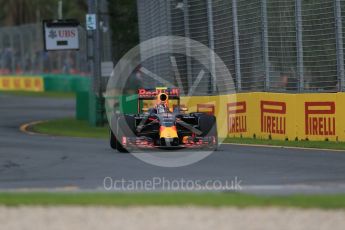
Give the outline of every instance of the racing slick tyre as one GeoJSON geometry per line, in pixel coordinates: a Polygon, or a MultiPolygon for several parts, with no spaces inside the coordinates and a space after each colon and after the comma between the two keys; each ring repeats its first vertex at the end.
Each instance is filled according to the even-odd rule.
{"type": "Polygon", "coordinates": [[[109,144],[110,142],[110,147],[115,150],[117,149],[117,141],[118,143],[116,136],[115,137],[113,130],[114,132],[117,128],[117,121],[118,117],[117,115],[113,115],[111,119],[110,126],[110,137],[109,144]]]}
{"type": "Polygon", "coordinates": [[[118,152],[123,153],[128,153],[129,151],[125,148],[123,146],[120,142],[116,141],[116,148],[118,152]]]}
{"type": "Polygon", "coordinates": [[[125,148],[124,149],[122,145],[121,145],[112,131],[111,129],[110,131],[110,145],[112,149],[117,150],[120,152],[126,153],[127,152],[128,152],[125,148]]]}
{"type": "Polygon", "coordinates": [[[114,134],[110,128],[110,146],[112,149],[116,149],[116,144],[117,140],[114,134]]]}
{"type": "Polygon", "coordinates": [[[117,120],[117,133],[116,137],[119,139],[113,139],[116,140],[116,148],[119,152],[123,153],[127,153],[130,151],[123,146],[119,140],[122,140],[122,137],[131,137],[135,136],[135,119],[133,116],[127,115],[121,115],[123,116],[119,116],[117,120]]]}
{"type": "Polygon", "coordinates": [[[208,115],[204,114],[198,117],[198,127],[201,132],[202,130],[202,135],[200,136],[207,137],[215,137],[215,144],[211,145],[210,144],[210,149],[217,150],[218,146],[218,139],[217,126],[216,117],[212,115],[208,115]]]}
{"type": "Polygon", "coordinates": [[[121,145],[118,141],[117,137],[114,133],[113,131],[117,132],[116,131],[118,128],[118,120],[119,116],[118,115],[114,115],[111,120],[110,126],[111,124],[110,131],[110,147],[115,150],[119,150],[117,151],[122,152],[126,151],[122,148],[121,149],[121,145]],[[120,147],[120,151],[119,149],[120,147]]]}

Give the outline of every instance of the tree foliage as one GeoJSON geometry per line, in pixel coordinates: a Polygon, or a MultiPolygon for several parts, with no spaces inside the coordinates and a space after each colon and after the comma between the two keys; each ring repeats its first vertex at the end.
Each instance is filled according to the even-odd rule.
{"type": "Polygon", "coordinates": [[[138,29],[138,22],[137,11],[136,0],[108,0],[109,5],[110,19],[110,24],[112,32],[113,57],[115,61],[119,60],[127,51],[133,47],[138,44],[139,40],[138,29]]]}
{"type": "MultiPolygon", "coordinates": [[[[0,0],[0,26],[12,26],[25,24],[39,22],[45,19],[52,19],[58,17],[58,4],[59,0],[0,0]]],[[[87,4],[85,0],[75,0],[71,1],[63,0],[63,18],[76,18],[82,21],[87,10],[87,4]]]]}

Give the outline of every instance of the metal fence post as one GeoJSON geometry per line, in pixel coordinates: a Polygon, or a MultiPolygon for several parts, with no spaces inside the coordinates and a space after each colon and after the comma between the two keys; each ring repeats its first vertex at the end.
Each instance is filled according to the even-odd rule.
{"type": "Polygon", "coordinates": [[[11,66],[12,70],[11,72],[12,74],[16,72],[16,60],[17,62],[15,54],[16,45],[14,43],[15,39],[15,35],[13,31],[14,29],[15,28],[11,28],[10,37],[10,43],[12,55],[11,66]]]}
{"type": "MultiPolygon", "coordinates": [[[[193,82],[192,81],[191,57],[190,43],[188,38],[186,45],[186,61],[187,75],[188,87],[188,91],[192,86],[193,82]]],[[[190,34],[189,21],[189,9],[188,0],[183,0],[183,5],[184,19],[184,23],[185,37],[190,38],[191,38],[190,34]]]]}
{"type": "Polygon", "coordinates": [[[265,91],[269,91],[270,87],[270,72],[269,59],[268,40],[268,29],[267,10],[267,0],[261,0],[261,8],[262,28],[262,43],[264,64],[265,84],[265,91]]]}
{"type": "MultiPolygon", "coordinates": [[[[0,27],[0,52],[3,52],[4,50],[3,39],[2,30],[0,27]]],[[[2,55],[0,55],[0,69],[3,69],[4,67],[2,55]]]]}
{"type": "Polygon", "coordinates": [[[93,76],[92,77],[92,89],[93,93],[92,97],[94,101],[91,101],[92,104],[90,108],[93,110],[90,119],[90,123],[97,126],[103,126],[103,116],[104,110],[102,100],[102,96],[101,73],[101,56],[102,52],[101,47],[100,23],[100,19],[99,8],[100,7],[99,0],[88,0],[88,14],[96,14],[96,30],[87,32],[92,36],[89,37],[91,41],[92,47],[91,64],[93,76]]]}
{"type": "MultiPolygon", "coordinates": [[[[36,70],[35,63],[35,49],[33,45],[30,46],[29,56],[30,64],[29,63],[30,67],[28,68],[30,68],[30,72],[32,73],[36,70]]],[[[34,44],[33,41],[35,41],[34,36],[34,31],[30,30],[30,36],[29,34],[30,40],[32,43],[30,44],[34,44]]]]}
{"type": "MultiPolygon", "coordinates": [[[[25,71],[25,55],[24,42],[27,41],[29,40],[29,37],[27,37],[26,36],[25,41],[24,40],[23,35],[19,30],[18,33],[19,40],[20,54],[20,60],[21,58],[20,65],[20,70],[25,71]]],[[[21,30],[23,28],[22,26],[21,30]]]]}
{"type": "MultiPolygon", "coordinates": [[[[37,57],[37,67],[39,72],[43,73],[44,71],[43,55],[42,45],[40,45],[39,51],[38,51],[39,53],[37,57]]],[[[40,23],[36,23],[35,26],[35,40],[40,42],[38,43],[41,44],[43,44],[43,33],[41,31],[41,25],[40,23]]]]}
{"type": "Polygon", "coordinates": [[[209,47],[212,51],[210,53],[210,67],[211,71],[210,82],[212,85],[212,92],[216,92],[217,90],[216,78],[215,63],[214,51],[215,51],[214,32],[213,13],[212,4],[212,0],[207,0],[207,8],[208,28],[208,33],[209,47]]]}
{"type": "Polygon", "coordinates": [[[101,3],[99,7],[99,14],[101,17],[102,26],[100,28],[100,33],[102,38],[101,40],[102,46],[102,55],[101,60],[104,61],[112,61],[112,53],[111,36],[110,19],[109,15],[110,15],[108,7],[109,1],[105,0],[103,0],[99,2],[101,3]]]}
{"type": "Polygon", "coordinates": [[[296,0],[296,36],[297,56],[297,77],[299,82],[298,87],[298,89],[300,92],[304,90],[304,68],[303,41],[303,30],[302,11],[302,7],[301,0],[296,0]]]}
{"type": "Polygon", "coordinates": [[[96,95],[100,96],[101,91],[100,78],[101,74],[100,63],[101,52],[100,48],[100,31],[99,16],[98,12],[99,10],[99,6],[98,2],[101,0],[89,0],[89,13],[94,14],[96,14],[96,30],[92,31],[93,36],[93,55],[92,53],[93,59],[93,90],[96,95]]]}
{"type": "MultiPolygon", "coordinates": [[[[172,35],[172,26],[171,22],[172,24],[171,13],[171,0],[167,0],[166,3],[166,7],[167,23],[167,35],[170,35],[168,36],[172,35]]],[[[169,45],[171,45],[170,43],[169,45]]]]}
{"type": "MultiPolygon", "coordinates": [[[[167,56],[168,60],[169,58],[170,64],[168,68],[170,68],[169,71],[170,72],[174,73],[172,79],[171,77],[172,83],[174,79],[175,79],[180,82],[179,86],[183,96],[184,92],[184,88],[179,75],[177,67],[177,63],[175,66],[175,63],[172,62],[171,57],[173,55],[167,55],[167,56]]],[[[169,36],[173,35],[172,28],[172,13],[171,4],[172,4],[171,0],[167,0],[166,3],[166,9],[167,21],[166,19],[167,27],[167,34],[165,34],[169,36]]],[[[168,46],[169,52],[171,52],[173,51],[173,45],[171,41],[169,41],[169,48],[168,46]]]]}
{"type": "Polygon", "coordinates": [[[237,90],[240,91],[241,91],[242,87],[241,70],[240,52],[239,43],[238,21],[237,8],[237,0],[232,0],[233,18],[233,25],[234,41],[235,59],[235,66],[236,76],[237,90]]]}
{"type": "Polygon", "coordinates": [[[338,86],[339,91],[343,91],[345,87],[345,79],[344,60],[343,40],[342,22],[341,7],[341,1],[339,0],[335,0],[335,12],[336,32],[336,40],[337,60],[337,64],[338,80],[339,88],[338,86]]]}

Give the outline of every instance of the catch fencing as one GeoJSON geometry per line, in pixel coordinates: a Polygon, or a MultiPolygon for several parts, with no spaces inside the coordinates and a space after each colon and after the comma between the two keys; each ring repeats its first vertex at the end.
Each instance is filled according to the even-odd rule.
{"type": "Polygon", "coordinates": [[[55,51],[45,52],[44,50],[42,26],[41,24],[28,24],[24,25],[11,27],[0,27],[0,75],[10,75],[33,74],[51,73],[54,74],[75,74],[84,75],[89,72],[89,68],[87,60],[86,47],[86,30],[80,27],[79,32],[80,46],[80,50],[76,51],[55,51]]]}
{"type": "MultiPolygon", "coordinates": [[[[345,19],[345,0],[164,0],[137,0],[140,35],[141,42],[158,36],[171,35],[189,37],[209,47],[215,51],[227,66],[234,80],[237,92],[259,91],[286,92],[332,92],[345,91],[344,51],[345,19]]],[[[189,86],[196,80],[202,66],[196,61],[186,56],[181,55],[175,57],[184,88],[188,90],[189,86]]],[[[162,56],[146,60],[143,65],[148,69],[166,79],[175,79],[176,75],[169,55],[162,56]]],[[[210,78],[206,76],[200,82],[199,94],[217,94],[217,89],[210,89],[210,78]]],[[[215,71],[216,76],[211,81],[221,81],[222,77],[215,71]]],[[[210,55],[209,62],[214,61],[210,55]]],[[[185,51],[188,53],[188,44],[185,51]]]]}

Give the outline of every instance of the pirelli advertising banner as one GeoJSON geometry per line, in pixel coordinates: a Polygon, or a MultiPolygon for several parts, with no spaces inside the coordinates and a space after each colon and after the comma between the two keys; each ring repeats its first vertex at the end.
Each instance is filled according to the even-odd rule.
{"type": "Polygon", "coordinates": [[[301,139],[320,140],[326,140],[324,139],[333,140],[345,140],[345,123],[341,122],[344,120],[344,101],[345,97],[342,98],[343,93],[336,93],[332,94],[306,94],[296,95],[297,98],[296,105],[298,112],[302,116],[297,116],[296,123],[299,128],[297,134],[301,139]]]}
{"type": "Polygon", "coordinates": [[[192,111],[196,111],[216,114],[217,118],[218,132],[221,137],[253,137],[265,139],[296,140],[294,139],[345,141],[345,93],[299,94],[269,93],[260,92],[255,93],[242,93],[234,95],[227,95],[215,97],[211,100],[212,97],[189,97],[182,98],[182,102],[192,111]]]}
{"type": "Polygon", "coordinates": [[[37,76],[27,77],[7,76],[0,76],[0,91],[29,91],[40,92],[44,91],[44,82],[42,77],[37,76]]]}
{"type": "Polygon", "coordinates": [[[256,128],[253,135],[255,135],[260,138],[285,139],[295,139],[296,135],[297,127],[295,124],[296,116],[296,112],[292,112],[291,108],[295,107],[296,100],[295,95],[289,94],[254,93],[257,95],[253,95],[253,101],[252,105],[255,109],[251,112],[259,111],[252,126],[255,124],[256,128]]]}

